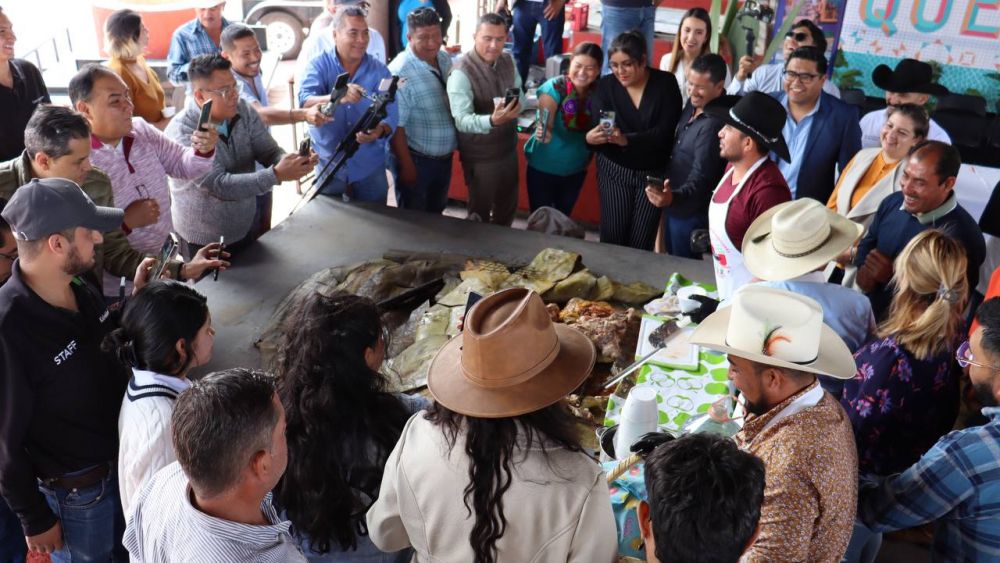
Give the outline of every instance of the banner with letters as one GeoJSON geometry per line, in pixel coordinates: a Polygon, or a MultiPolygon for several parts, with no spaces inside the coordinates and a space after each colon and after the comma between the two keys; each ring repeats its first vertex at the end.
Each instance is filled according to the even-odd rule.
{"type": "Polygon", "coordinates": [[[938,81],[955,93],[980,95],[987,99],[990,111],[996,111],[996,104],[1000,97],[1000,0],[848,0],[839,42],[842,55],[835,69],[834,80],[840,87],[862,88],[868,95],[882,96],[883,92],[871,83],[871,72],[877,65],[886,64],[893,68],[900,58],[912,58],[933,63],[940,71],[938,81]]]}

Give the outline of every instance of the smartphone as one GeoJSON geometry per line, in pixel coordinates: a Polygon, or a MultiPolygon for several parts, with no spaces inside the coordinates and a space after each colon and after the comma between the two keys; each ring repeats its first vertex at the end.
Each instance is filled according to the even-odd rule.
{"type": "Polygon", "coordinates": [[[664,178],[653,176],[646,176],[646,181],[647,185],[655,186],[660,189],[662,189],[664,182],[664,178]]]}
{"type": "Polygon", "coordinates": [[[508,88],[505,93],[504,105],[508,106],[515,100],[519,99],[520,93],[520,89],[515,87],[513,88],[508,88]]]}
{"type": "Polygon", "coordinates": [[[347,93],[347,91],[350,74],[345,72],[338,75],[330,94],[330,101],[322,107],[322,112],[331,117],[339,100],[347,93]]]}
{"type": "Polygon", "coordinates": [[[611,130],[614,128],[615,120],[615,111],[605,110],[600,112],[599,122],[601,129],[605,131],[606,134],[610,134],[611,130]]]}
{"type": "Polygon", "coordinates": [[[164,242],[157,257],[157,263],[153,266],[153,270],[148,278],[150,282],[160,279],[164,270],[169,262],[175,255],[179,246],[179,241],[173,233],[170,233],[164,242]]]}
{"type": "Polygon", "coordinates": [[[210,98],[202,105],[200,114],[198,122],[198,130],[203,131],[207,131],[207,125],[210,120],[211,113],[213,102],[210,98]]]}
{"type": "MultiPolygon", "coordinates": [[[[219,243],[220,247],[217,253],[217,258],[221,260],[221,255],[225,247],[224,240],[224,236],[220,236],[219,243]]],[[[213,281],[218,281],[219,277],[220,269],[216,268],[213,274],[213,281]]],[[[302,142],[308,141],[308,138],[302,142]]]]}
{"type": "Polygon", "coordinates": [[[482,295],[475,292],[470,291],[468,295],[466,304],[465,309],[465,315],[467,316],[472,306],[483,298],[482,295]]]}
{"type": "Polygon", "coordinates": [[[311,147],[311,140],[308,136],[301,141],[299,145],[298,152],[299,156],[306,157],[310,157],[311,147]]]}
{"type": "Polygon", "coordinates": [[[548,132],[548,123],[550,115],[550,111],[545,108],[538,108],[536,111],[536,136],[539,142],[546,143],[546,136],[548,132]]]}

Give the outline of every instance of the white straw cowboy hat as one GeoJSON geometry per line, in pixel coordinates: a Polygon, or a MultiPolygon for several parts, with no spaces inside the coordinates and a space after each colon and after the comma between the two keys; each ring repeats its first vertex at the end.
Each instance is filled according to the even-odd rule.
{"type": "Polygon", "coordinates": [[[578,387],[590,374],[596,359],[596,350],[591,341],[579,331],[566,325],[553,323],[540,296],[536,292],[521,288],[513,288],[494,293],[475,304],[466,316],[463,332],[447,343],[432,360],[428,375],[428,387],[435,400],[448,409],[461,414],[481,418],[511,417],[533,412],[553,404],[578,387]]]}
{"type": "Polygon", "coordinates": [[[747,285],[732,297],[730,306],[720,309],[705,319],[692,334],[692,343],[758,363],[830,376],[839,379],[852,379],[856,370],[853,356],[845,343],[831,328],[822,322],[823,313],[819,304],[810,298],[779,289],[756,285],[747,285]]]}
{"type": "Polygon", "coordinates": [[[850,247],[864,232],[863,226],[832,211],[814,199],[804,198],[777,205],[762,214],[751,224],[744,237],[742,252],[749,271],[757,278],[770,281],[782,281],[794,278],[816,270],[824,266],[850,247]]]}

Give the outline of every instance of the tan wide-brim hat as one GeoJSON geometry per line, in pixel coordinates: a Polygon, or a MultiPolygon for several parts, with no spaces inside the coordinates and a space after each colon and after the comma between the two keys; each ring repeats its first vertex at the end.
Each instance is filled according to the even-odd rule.
{"type": "Polygon", "coordinates": [[[512,288],[495,293],[476,303],[466,316],[463,332],[448,342],[432,360],[428,375],[428,387],[436,402],[457,413],[480,418],[498,418],[518,416],[540,410],[555,403],[578,387],[590,375],[596,360],[596,350],[592,342],[579,331],[566,325],[553,323],[540,296],[536,292],[521,288],[512,288]]]}
{"type": "Polygon", "coordinates": [[[863,233],[864,226],[838,214],[814,199],[804,198],[776,205],[762,214],[751,224],[744,237],[742,252],[747,268],[757,278],[770,281],[782,281],[798,277],[823,267],[853,245],[863,233]]]}
{"type": "Polygon", "coordinates": [[[821,306],[810,298],[779,289],[758,285],[743,286],[732,298],[730,306],[719,309],[704,320],[690,337],[692,343],[758,363],[830,376],[839,379],[852,379],[857,371],[852,352],[835,331],[822,322],[823,314],[821,306]]]}

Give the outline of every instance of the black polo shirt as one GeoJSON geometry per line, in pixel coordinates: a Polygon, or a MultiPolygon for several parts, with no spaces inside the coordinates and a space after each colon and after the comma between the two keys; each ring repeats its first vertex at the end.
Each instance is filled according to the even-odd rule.
{"type": "Polygon", "coordinates": [[[24,131],[27,123],[37,105],[41,103],[52,103],[40,72],[34,65],[27,61],[19,59],[13,59],[9,61],[13,79],[13,89],[0,84],[0,161],[7,161],[19,156],[24,149],[24,131]]]}
{"type": "Polygon", "coordinates": [[[693,119],[695,108],[689,101],[682,112],[675,136],[675,142],[667,172],[674,198],[672,204],[665,209],[669,216],[684,218],[700,215],[706,216],[711,197],[723,175],[727,164],[720,154],[719,139],[718,134],[724,125],[722,121],[703,112],[693,119]]]}
{"type": "Polygon", "coordinates": [[[101,352],[100,345],[105,335],[116,327],[100,293],[90,285],[75,278],[72,286],[77,302],[78,312],[51,306],[23,282],[19,261],[15,261],[11,277],[0,290],[0,492],[20,519],[26,535],[34,535],[49,529],[57,521],[39,492],[36,479],[57,477],[117,459],[118,445],[117,419],[128,378],[127,370],[110,354],[101,352]]]}

